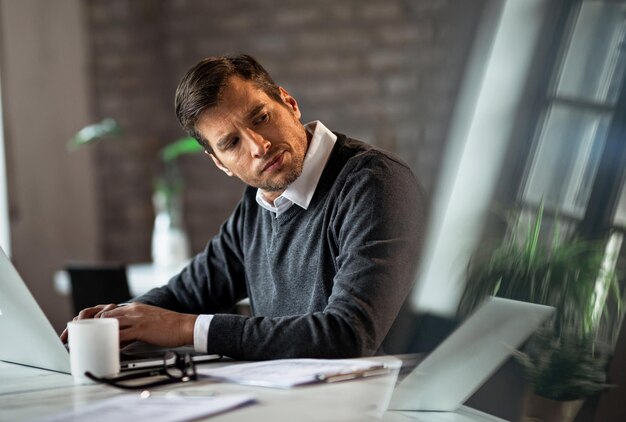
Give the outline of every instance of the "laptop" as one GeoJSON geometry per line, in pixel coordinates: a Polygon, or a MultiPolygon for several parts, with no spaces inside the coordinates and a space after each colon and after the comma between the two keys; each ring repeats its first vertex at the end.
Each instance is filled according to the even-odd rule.
{"type": "MultiPolygon", "coordinates": [[[[7,256],[0,247],[0,339],[0,360],[70,374],[69,352],[64,345],[7,256]]],[[[167,349],[141,344],[133,344],[123,349],[120,358],[121,370],[158,367],[163,365],[163,356],[166,350],[174,350],[178,352],[192,352],[193,348],[189,347],[173,349],[167,349]]],[[[194,354],[193,359],[197,363],[216,360],[222,357],[216,354],[194,354]]]]}
{"type": "Polygon", "coordinates": [[[396,386],[387,410],[402,411],[455,411],[501,366],[514,350],[518,348],[543,322],[553,315],[555,309],[552,307],[494,297],[490,297],[483,304],[396,386]]]}

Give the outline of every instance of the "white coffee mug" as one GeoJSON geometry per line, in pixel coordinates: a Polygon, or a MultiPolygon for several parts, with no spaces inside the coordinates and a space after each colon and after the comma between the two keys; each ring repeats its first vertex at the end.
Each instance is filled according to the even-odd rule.
{"type": "Polygon", "coordinates": [[[94,319],[86,319],[68,322],[68,341],[70,356],[71,372],[76,382],[85,383],[93,382],[84,373],[88,371],[97,376],[113,376],[118,374],[120,369],[119,350],[119,321],[114,318],[98,318],[94,319]]]}

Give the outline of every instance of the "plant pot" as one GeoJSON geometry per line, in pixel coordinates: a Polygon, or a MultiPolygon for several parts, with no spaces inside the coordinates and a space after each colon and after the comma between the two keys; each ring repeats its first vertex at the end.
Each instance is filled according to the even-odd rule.
{"type": "Polygon", "coordinates": [[[524,398],[523,412],[521,422],[572,422],[578,413],[584,402],[584,399],[568,401],[559,401],[546,398],[538,395],[530,391],[526,391],[524,398]]]}

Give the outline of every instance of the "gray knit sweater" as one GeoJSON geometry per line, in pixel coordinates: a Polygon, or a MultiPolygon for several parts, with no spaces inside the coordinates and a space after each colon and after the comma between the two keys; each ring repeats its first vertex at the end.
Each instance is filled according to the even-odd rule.
{"type": "Polygon", "coordinates": [[[248,187],[236,208],[219,232],[180,274],[171,279],[166,286],[152,290],[136,300],[181,312],[215,314],[209,329],[208,351],[246,360],[298,357],[341,358],[372,355],[377,352],[411,288],[423,233],[425,201],[414,176],[407,166],[385,152],[338,134],[338,138],[307,211],[294,205],[279,217],[257,205],[255,198],[256,189],[248,187]],[[237,301],[250,297],[252,317],[230,314],[237,301]]]}

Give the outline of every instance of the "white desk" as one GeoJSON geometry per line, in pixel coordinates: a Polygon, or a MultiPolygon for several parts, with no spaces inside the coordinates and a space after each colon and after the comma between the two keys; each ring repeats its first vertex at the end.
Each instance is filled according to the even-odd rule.
{"type": "MultiPolygon", "coordinates": [[[[395,422],[417,421],[422,422],[506,422],[464,406],[455,413],[429,412],[388,412],[384,411],[397,377],[397,372],[388,375],[338,383],[307,386],[286,390],[282,390],[214,382],[206,380],[163,387],[161,390],[192,390],[196,392],[210,392],[218,394],[251,393],[257,397],[257,403],[214,416],[208,420],[227,421],[295,421],[299,422],[316,421],[360,421],[381,420],[395,422]]],[[[35,419],[74,409],[78,409],[90,403],[121,394],[138,394],[138,392],[127,392],[103,385],[74,385],[72,376],[0,362],[0,421],[19,421],[35,419]]],[[[208,365],[225,365],[218,362],[208,365]]],[[[381,356],[380,360],[390,359],[381,356]]]]}

